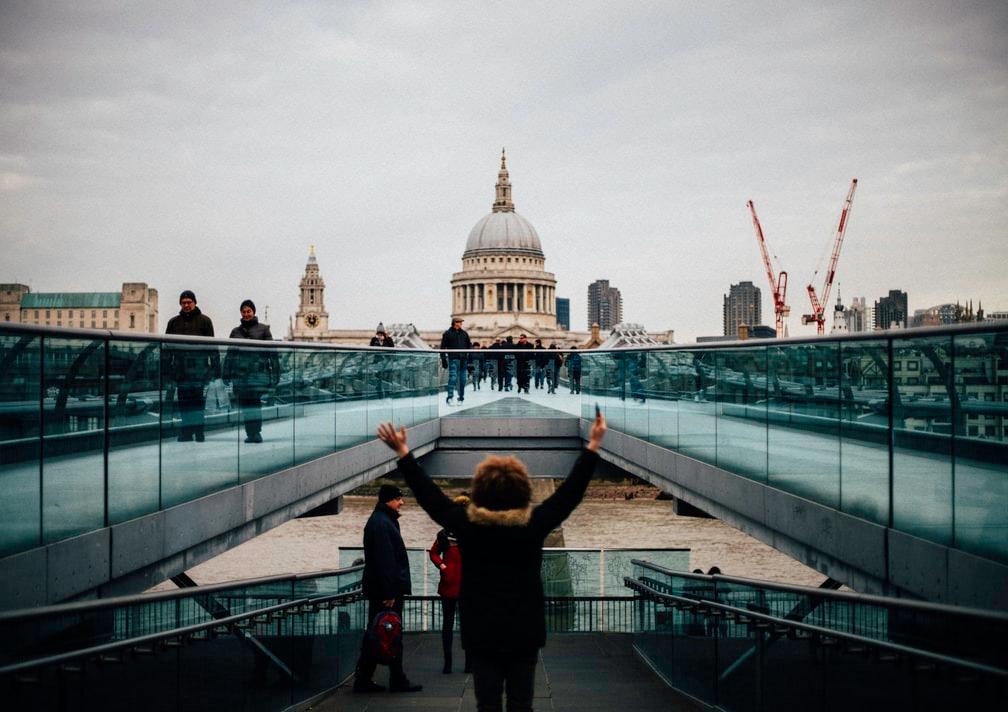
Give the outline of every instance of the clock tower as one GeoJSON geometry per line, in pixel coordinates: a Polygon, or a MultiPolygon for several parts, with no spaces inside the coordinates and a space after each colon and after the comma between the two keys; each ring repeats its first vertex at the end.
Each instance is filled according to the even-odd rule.
{"type": "Polygon", "coordinates": [[[309,255],[304,274],[300,282],[300,302],[292,327],[292,338],[299,340],[310,340],[317,339],[328,331],[328,315],[325,310],[323,298],[325,285],[319,271],[315,253],[314,244],[309,249],[309,255]]]}

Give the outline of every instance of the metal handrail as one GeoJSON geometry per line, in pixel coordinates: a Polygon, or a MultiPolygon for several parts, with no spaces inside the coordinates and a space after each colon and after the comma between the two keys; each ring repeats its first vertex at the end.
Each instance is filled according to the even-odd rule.
{"type": "Polygon", "coordinates": [[[176,599],[183,599],[235,589],[289,581],[293,582],[346,574],[364,570],[364,564],[341,569],[297,574],[283,574],[204,585],[192,588],[136,594],[102,599],[58,604],[41,607],[4,611],[0,612],[0,625],[15,621],[55,615],[70,615],[118,607],[176,599]]]}
{"type": "Polygon", "coordinates": [[[804,631],[822,638],[837,639],[885,650],[889,652],[910,657],[923,658],[935,663],[964,668],[976,672],[1008,679],[1008,670],[987,665],[969,660],[932,652],[896,643],[871,638],[801,622],[760,613],[754,611],[700,598],[689,598],[662,592],[630,577],[624,577],[624,585],[652,599],[678,603],[688,608],[697,609],[713,609],[733,614],[742,619],[751,619],[804,631]]]}
{"type": "MultiPolygon", "coordinates": [[[[937,327],[920,327],[874,332],[862,332],[833,336],[798,336],[769,339],[750,339],[742,341],[723,341],[688,344],[622,347],[609,349],[579,349],[578,353],[672,352],[731,348],[736,349],[757,348],[780,344],[789,345],[888,340],[903,340],[908,338],[998,332],[1008,332],[1008,321],[975,322],[937,327]]],[[[440,349],[416,349],[400,347],[391,348],[349,345],[336,345],[318,342],[270,341],[141,333],[88,328],[43,326],[5,322],[0,328],[18,333],[28,333],[65,338],[83,337],[93,339],[98,338],[119,341],[135,341],[228,346],[254,345],[259,348],[305,349],[315,351],[358,351],[364,353],[387,353],[438,354],[440,349]]],[[[444,350],[445,353],[487,353],[485,349],[473,350],[444,350]]],[[[516,351],[524,354],[528,350],[502,349],[495,353],[516,351]]],[[[565,353],[571,350],[560,348],[560,352],[565,353]]]]}
{"type": "Polygon", "coordinates": [[[631,559],[631,565],[637,565],[660,573],[688,579],[702,581],[735,583],[767,589],[863,604],[868,604],[888,608],[900,608],[909,610],[950,615],[977,617],[993,622],[1008,624],[1008,613],[985,609],[954,606],[945,604],[907,599],[899,599],[863,593],[839,591],[719,574],[697,574],[672,570],[645,560],[631,559]]]}

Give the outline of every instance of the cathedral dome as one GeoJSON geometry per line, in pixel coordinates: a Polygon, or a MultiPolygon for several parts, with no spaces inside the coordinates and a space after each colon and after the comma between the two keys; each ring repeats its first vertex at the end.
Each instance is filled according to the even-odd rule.
{"type": "Polygon", "coordinates": [[[506,164],[506,158],[502,150],[501,165],[496,186],[496,194],[491,213],[476,223],[469,235],[463,255],[463,260],[480,252],[503,252],[524,254],[539,257],[544,257],[539,237],[533,226],[515,211],[506,164]]]}
{"type": "Polygon", "coordinates": [[[469,256],[474,252],[487,250],[523,253],[543,257],[543,253],[539,237],[533,226],[523,217],[513,211],[492,212],[476,223],[469,235],[463,257],[469,256]]]}

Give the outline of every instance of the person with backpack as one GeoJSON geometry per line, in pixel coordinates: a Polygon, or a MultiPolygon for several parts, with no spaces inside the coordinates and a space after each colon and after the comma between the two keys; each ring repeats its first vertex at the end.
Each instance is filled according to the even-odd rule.
{"type": "Polygon", "coordinates": [[[455,534],[463,551],[460,602],[462,644],[472,668],[478,710],[500,710],[503,693],[507,689],[507,710],[532,710],[535,670],[539,650],[546,642],[545,605],[541,575],[542,549],[547,534],[560,525],[581,502],[599,459],[598,450],[607,428],[603,414],[597,412],[585,450],[580,455],[567,478],[550,497],[534,508],[531,504],[531,487],[525,464],[513,457],[490,456],[476,467],[469,505],[456,504],[430,479],[409,451],[405,426],[397,431],[391,423],[380,424],[377,436],[399,455],[398,468],[423,509],[440,525],[455,534]]]}
{"type": "MultiPolygon", "coordinates": [[[[406,548],[401,535],[398,521],[404,500],[402,491],[393,485],[384,484],[379,488],[378,502],[364,529],[363,543],[365,563],[362,579],[362,591],[368,602],[368,626],[388,610],[395,611],[401,621],[403,609],[403,597],[411,593],[410,571],[406,548]]],[[[382,691],[384,687],[373,682],[372,676],[379,661],[366,634],[362,642],[361,651],[356,667],[353,691],[357,693],[382,691]]],[[[422,686],[412,684],[403,672],[403,658],[401,653],[389,662],[389,691],[394,692],[413,692],[422,690],[422,686]]]]}
{"type": "MultiPolygon", "coordinates": [[[[443,674],[452,673],[452,655],[454,624],[461,585],[461,553],[456,536],[445,528],[438,533],[428,553],[431,561],[439,570],[440,578],[438,589],[442,610],[442,640],[444,661],[443,674]]],[[[452,500],[457,504],[467,505],[471,499],[465,495],[459,495],[452,500]]],[[[467,660],[464,668],[464,672],[470,672],[470,667],[467,660]]]]}

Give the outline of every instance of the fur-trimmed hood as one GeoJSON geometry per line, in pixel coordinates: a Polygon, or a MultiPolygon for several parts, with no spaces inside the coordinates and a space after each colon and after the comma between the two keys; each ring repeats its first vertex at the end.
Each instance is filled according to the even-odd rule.
{"type": "Polygon", "coordinates": [[[467,517],[472,524],[487,526],[522,527],[529,523],[532,510],[531,506],[520,509],[498,510],[490,510],[471,503],[466,508],[467,517]]]}

